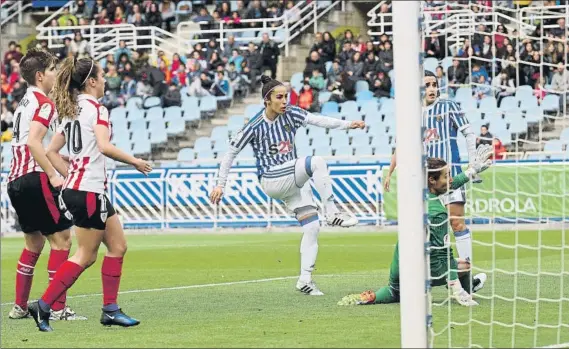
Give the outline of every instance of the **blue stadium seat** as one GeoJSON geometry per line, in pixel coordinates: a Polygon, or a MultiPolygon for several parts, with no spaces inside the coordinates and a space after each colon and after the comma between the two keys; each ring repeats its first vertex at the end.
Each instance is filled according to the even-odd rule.
{"type": "Polygon", "coordinates": [[[130,121],[142,119],[144,119],[145,115],[145,111],[142,109],[140,109],[135,106],[126,107],[128,112],[127,115],[127,119],[130,121]]]}
{"type": "Polygon", "coordinates": [[[433,72],[431,73],[435,73],[436,69],[436,68],[438,65],[438,61],[436,58],[432,57],[429,57],[424,60],[423,65],[424,70],[427,70],[433,72]]]}
{"type": "Polygon", "coordinates": [[[327,116],[338,117],[339,115],[339,106],[337,102],[332,101],[328,101],[323,104],[321,110],[321,114],[327,116]]]}
{"type": "Polygon", "coordinates": [[[148,128],[149,132],[151,133],[156,130],[166,130],[166,124],[164,120],[162,119],[158,119],[160,120],[153,120],[149,121],[148,128]]]}
{"type": "Polygon", "coordinates": [[[304,79],[303,72],[295,72],[291,77],[290,82],[291,86],[295,86],[302,85],[304,79]]]}
{"type": "Polygon", "coordinates": [[[367,81],[363,80],[358,80],[356,83],[356,93],[358,92],[365,91],[369,91],[369,84],[367,81]]]}
{"type": "Polygon", "coordinates": [[[249,119],[250,120],[258,114],[259,114],[264,107],[262,104],[255,104],[251,105],[248,105],[245,110],[245,117],[249,119]]]}
{"type": "Polygon", "coordinates": [[[366,90],[361,90],[357,92],[356,93],[356,101],[367,101],[371,100],[374,96],[372,91],[366,90]]]}
{"type": "Polygon", "coordinates": [[[517,134],[527,132],[528,125],[526,120],[524,119],[520,110],[512,110],[505,113],[505,119],[509,125],[508,129],[511,133],[515,133],[517,134]]]}
{"type": "Polygon", "coordinates": [[[328,146],[321,145],[315,146],[313,144],[314,154],[314,155],[319,156],[331,156],[332,154],[332,148],[328,146]]]}
{"type": "Polygon", "coordinates": [[[219,163],[218,162],[214,160],[215,156],[213,150],[203,150],[199,151],[195,151],[197,152],[197,159],[200,160],[209,160],[207,161],[201,161],[197,164],[201,167],[210,167],[215,166],[219,163]]]}
{"type": "Polygon", "coordinates": [[[544,151],[549,152],[561,152],[563,149],[563,141],[557,139],[555,140],[550,140],[546,142],[545,143],[544,147],[544,151]]]}
{"type": "Polygon", "coordinates": [[[203,150],[211,150],[212,148],[212,142],[211,138],[207,137],[200,137],[196,139],[194,146],[194,151],[199,152],[203,150]]]}
{"type": "Polygon", "coordinates": [[[385,114],[392,113],[395,111],[395,103],[394,99],[387,99],[383,101],[383,102],[380,106],[380,110],[381,114],[385,114]]]}
{"type": "MultiPolygon", "coordinates": [[[[359,157],[364,156],[369,156],[373,155],[373,149],[371,146],[368,146],[359,148],[354,147],[354,155],[359,157]]],[[[365,159],[361,159],[357,162],[362,163],[369,162],[373,162],[376,160],[365,159]]]]}
{"type": "Polygon", "coordinates": [[[138,120],[131,121],[130,124],[129,131],[133,133],[146,132],[147,127],[147,123],[146,120],[142,119],[138,119],[138,120]]]}
{"type": "Polygon", "coordinates": [[[200,105],[200,110],[203,112],[212,113],[216,111],[217,109],[217,101],[215,97],[213,96],[205,96],[201,98],[200,105]]]}
{"type": "Polygon", "coordinates": [[[177,159],[178,161],[182,161],[189,162],[195,160],[196,154],[196,153],[193,148],[182,148],[178,153],[177,159]]]}
{"type": "Polygon", "coordinates": [[[168,122],[167,127],[167,134],[170,135],[177,135],[181,134],[185,132],[185,121],[182,119],[176,119],[168,122]]]}
{"type": "Polygon", "coordinates": [[[362,105],[361,112],[362,115],[365,116],[365,120],[370,120],[370,118],[373,118],[380,117],[379,106],[375,101],[367,101],[362,105]]]}
{"type": "Polygon", "coordinates": [[[520,101],[520,109],[524,110],[531,109],[538,107],[538,102],[536,97],[532,95],[526,97],[520,101]]]}
{"type": "Polygon", "coordinates": [[[532,152],[527,155],[526,160],[530,160],[537,161],[547,160],[547,156],[543,153],[541,152],[532,152]]]}
{"type": "Polygon", "coordinates": [[[297,149],[302,148],[308,148],[310,145],[310,139],[306,133],[302,132],[298,132],[295,138],[295,145],[297,149]]]}
{"type": "Polygon", "coordinates": [[[312,139],[312,146],[313,148],[322,147],[330,147],[330,136],[328,135],[324,135],[326,136],[321,136],[313,138],[312,139]]]}
{"type": "Polygon", "coordinates": [[[358,104],[354,101],[347,101],[341,104],[340,105],[340,112],[341,116],[347,120],[361,120],[361,115],[358,109],[358,104]]]}
{"type": "Polygon", "coordinates": [[[455,96],[455,100],[459,100],[464,98],[473,96],[473,93],[472,88],[468,87],[461,87],[457,89],[455,96]]]}
{"type": "Polygon", "coordinates": [[[219,140],[226,141],[224,142],[228,141],[229,137],[229,128],[226,126],[217,126],[213,128],[211,135],[211,139],[217,142],[219,140]]]}
{"type": "Polygon", "coordinates": [[[182,118],[184,121],[188,121],[192,122],[199,121],[201,118],[201,113],[199,107],[198,108],[192,109],[186,109],[183,114],[182,118]]]}
{"type": "Polygon", "coordinates": [[[149,139],[149,132],[146,130],[137,130],[137,131],[132,133],[131,142],[133,143],[140,142],[144,142],[148,143],[149,139]]]}
{"type": "Polygon", "coordinates": [[[566,143],[569,142],[569,127],[567,127],[561,132],[560,136],[560,140],[566,143]]]}
{"type": "Polygon", "coordinates": [[[463,97],[460,99],[455,99],[456,102],[460,104],[461,109],[465,112],[473,111],[477,110],[477,100],[473,97],[463,97]]]}
{"type": "Polygon", "coordinates": [[[471,124],[475,123],[482,120],[481,112],[477,110],[471,110],[465,112],[466,117],[471,124]]]}
{"type": "Polygon", "coordinates": [[[559,96],[554,94],[549,94],[544,97],[541,106],[544,111],[558,111],[559,109],[559,96]]]}
{"type": "Polygon", "coordinates": [[[256,161],[254,158],[254,154],[252,149],[250,145],[248,145],[237,155],[236,160],[238,165],[243,166],[254,166],[256,161]]]}
{"type": "Polygon", "coordinates": [[[522,102],[527,99],[535,98],[535,96],[533,96],[533,90],[531,86],[527,85],[520,85],[516,90],[514,95],[516,100],[522,102]]]}
{"type": "Polygon", "coordinates": [[[113,134],[120,134],[123,132],[127,132],[128,130],[128,121],[125,119],[120,118],[115,120],[111,119],[112,129],[113,134]]]}
{"type": "Polygon", "coordinates": [[[149,109],[155,107],[161,106],[161,101],[160,97],[154,96],[150,96],[146,98],[145,97],[143,104],[143,108],[145,109],[149,109]]]}
{"type": "Polygon", "coordinates": [[[164,118],[165,121],[171,121],[177,119],[181,119],[182,115],[182,111],[181,107],[175,106],[170,107],[164,108],[165,113],[164,118]]]}
{"type": "Polygon", "coordinates": [[[323,92],[319,92],[318,97],[318,101],[320,105],[328,101],[333,93],[326,91],[321,91],[323,92]]]}
{"type": "Polygon", "coordinates": [[[331,147],[334,149],[349,147],[349,137],[347,133],[345,131],[341,130],[331,130],[330,133],[331,143],[331,147]]]}
{"type": "Polygon", "coordinates": [[[245,123],[245,117],[242,115],[233,115],[229,117],[227,126],[230,133],[231,133],[240,129],[244,127],[245,123]]]}
{"type": "MultiPolygon", "coordinates": [[[[365,135],[361,135],[354,133],[352,139],[352,141],[351,146],[357,149],[360,148],[370,147],[370,140],[369,136],[365,135]]],[[[374,137],[380,137],[379,134],[375,134],[374,137]]]]}
{"type": "Polygon", "coordinates": [[[353,163],[354,159],[353,158],[354,149],[350,146],[342,146],[344,147],[340,147],[336,148],[335,155],[337,157],[343,157],[343,159],[338,159],[337,158],[336,163],[341,164],[349,163],[353,163]]]}
{"type": "Polygon", "coordinates": [[[220,157],[220,153],[222,155],[228,151],[229,147],[229,139],[225,138],[227,139],[216,139],[214,145],[213,150],[218,153],[218,158],[220,157]]]}
{"type": "Polygon", "coordinates": [[[142,109],[143,104],[143,100],[142,97],[137,96],[133,96],[128,99],[126,103],[126,109],[130,110],[132,108],[142,109]]]}
{"type": "Polygon", "coordinates": [[[497,111],[497,101],[495,97],[491,96],[487,96],[480,101],[479,110],[482,112],[493,112],[497,111]]]}
{"type": "Polygon", "coordinates": [[[162,127],[152,127],[153,125],[151,122],[150,135],[150,141],[153,145],[154,144],[164,143],[168,141],[168,138],[166,129],[164,126],[164,122],[162,122],[162,127]]]}
{"type": "Polygon", "coordinates": [[[146,119],[147,121],[158,120],[163,120],[163,116],[164,112],[162,108],[162,107],[157,106],[151,108],[146,111],[146,119]]]}
{"type": "Polygon", "coordinates": [[[127,110],[125,107],[119,106],[114,108],[113,108],[110,113],[110,117],[113,122],[118,119],[126,119],[127,115],[127,110]]]}
{"type": "Polygon", "coordinates": [[[388,142],[387,137],[374,137],[372,140],[372,147],[375,148],[375,154],[378,155],[391,155],[392,153],[392,147],[388,142]]]}
{"type": "Polygon", "coordinates": [[[277,29],[275,32],[273,40],[274,41],[279,44],[285,41],[287,36],[286,31],[283,29],[277,29]]]}
{"type": "Polygon", "coordinates": [[[491,134],[492,132],[493,136],[498,138],[505,145],[511,145],[513,141],[512,140],[511,134],[508,130],[504,129],[501,129],[497,130],[491,129],[491,134]]]}
{"type": "Polygon", "coordinates": [[[182,108],[184,111],[193,110],[198,110],[199,108],[199,100],[196,96],[191,96],[183,95],[182,100],[182,108]]]}
{"type": "Polygon", "coordinates": [[[443,68],[445,73],[445,75],[448,70],[449,67],[452,66],[453,62],[453,57],[451,56],[447,56],[442,60],[441,65],[443,68]]]}
{"type": "Polygon", "coordinates": [[[327,133],[326,129],[318,127],[311,127],[309,128],[308,137],[314,141],[316,139],[320,138],[324,138],[329,139],[329,135],[327,133]]]}
{"type": "Polygon", "coordinates": [[[490,130],[493,134],[503,130],[507,130],[507,121],[504,119],[500,117],[491,117],[493,118],[486,120],[486,119],[483,121],[488,121],[490,130]]]}
{"type": "Polygon", "coordinates": [[[113,141],[116,147],[130,154],[132,153],[132,142],[127,138],[129,137],[119,137],[117,138],[113,138],[113,141]]]}
{"type": "Polygon", "coordinates": [[[502,111],[506,111],[519,108],[518,107],[518,101],[512,96],[506,96],[508,97],[504,97],[501,101],[501,104],[499,109],[502,111]]]}

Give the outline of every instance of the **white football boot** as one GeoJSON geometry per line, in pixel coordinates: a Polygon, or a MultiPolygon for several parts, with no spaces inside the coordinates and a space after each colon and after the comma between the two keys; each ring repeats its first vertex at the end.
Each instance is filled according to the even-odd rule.
{"type": "Polygon", "coordinates": [[[304,281],[298,280],[296,287],[297,290],[305,294],[313,296],[322,296],[325,294],[324,293],[320,291],[316,285],[312,280],[308,282],[304,281]]]}
{"type": "Polygon", "coordinates": [[[15,304],[9,313],[9,318],[12,319],[21,319],[30,317],[30,315],[27,309],[26,310],[22,309],[19,305],[15,304]]]}
{"type": "Polygon", "coordinates": [[[330,215],[326,215],[326,221],[327,225],[331,226],[350,227],[355,226],[358,222],[357,218],[354,217],[345,213],[342,213],[338,212],[330,215]]]}

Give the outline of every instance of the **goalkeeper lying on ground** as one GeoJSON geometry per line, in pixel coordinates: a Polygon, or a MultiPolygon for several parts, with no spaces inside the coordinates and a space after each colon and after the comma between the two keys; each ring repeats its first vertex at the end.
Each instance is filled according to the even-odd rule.
{"type": "MultiPolygon", "coordinates": [[[[452,248],[448,247],[449,241],[448,213],[437,196],[446,193],[449,187],[454,191],[474,178],[479,173],[487,169],[492,164],[489,158],[492,153],[492,147],[483,145],[477,149],[475,160],[466,171],[450,179],[447,163],[443,159],[433,158],[428,158],[428,172],[429,204],[428,208],[429,230],[429,238],[431,250],[430,257],[431,286],[438,286],[447,285],[452,291],[452,297],[462,305],[467,306],[479,305],[472,298],[471,294],[482,289],[486,280],[486,274],[478,274],[471,279],[471,272],[467,270],[468,264],[463,261],[454,259],[452,248]]],[[[362,293],[345,296],[338,304],[344,305],[382,304],[399,302],[399,268],[398,245],[397,243],[390,268],[389,286],[383,287],[376,291],[366,291],[362,293]]]]}

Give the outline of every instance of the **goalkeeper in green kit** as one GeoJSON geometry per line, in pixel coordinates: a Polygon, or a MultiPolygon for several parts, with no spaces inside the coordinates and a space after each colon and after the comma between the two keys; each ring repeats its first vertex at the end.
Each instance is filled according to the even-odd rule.
{"type": "MultiPolygon", "coordinates": [[[[437,196],[447,192],[449,188],[455,190],[461,187],[490,166],[492,162],[489,158],[492,153],[492,147],[488,145],[482,145],[477,149],[475,159],[467,170],[453,178],[449,177],[449,168],[444,160],[436,158],[429,158],[427,162],[428,174],[429,203],[428,208],[430,255],[430,278],[432,286],[438,286],[447,285],[452,293],[452,297],[460,304],[466,306],[479,305],[472,298],[472,294],[482,289],[487,278],[486,274],[478,274],[472,278],[468,269],[469,264],[464,261],[455,259],[450,244],[448,223],[449,219],[447,211],[437,196]]],[[[399,266],[398,245],[396,244],[394,253],[390,268],[389,285],[381,288],[376,291],[366,291],[362,293],[345,296],[338,304],[343,305],[383,304],[399,302],[399,266]]]]}

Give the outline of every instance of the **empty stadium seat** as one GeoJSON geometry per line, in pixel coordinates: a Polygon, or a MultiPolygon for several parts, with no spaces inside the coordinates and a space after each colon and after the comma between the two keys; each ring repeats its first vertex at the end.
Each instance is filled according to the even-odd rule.
{"type": "Polygon", "coordinates": [[[558,140],[550,140],[546,142],[545,141],[544,150],[546,152],[561,152],[563,149],[563,141],[556,139],[558,140]]]}
{"type": "Polygon", "coordinates": [[[438,65],[438,61],[436,58],[432,57],[427,57],[423,62],[423,64],[424,70],[429,71],[435,74],[436,68],[438,65]]]}
{"type": "Polygon", "coordinates": [[[340,105],[340,115],[347,120],[361,120],[360,111],[359,113],[358,106],[355,101],[347,101],[341,104],[340,105]]]}
{"type": "Polygon", "coordinates": [[[520,99],[520,104],[519,108],[523,110],[531,109],[534,108],[538,107],[538,101],[536,97],[532,95],[531,96],[527,96],[527,97],[521,100],[520,99]]]}
{"type": "Polygon", "coordinates": [[[161,101],[160,97],[154,96],[150,96],[146,98],[145,97],[143,104],[143,108],[145,109],[149,109],[155,107],[161,106],[161,101]]]}
{"type": "Polygon", "coordinates": [[[319,104],[322,104],[328,101],[333,93],[326,91],[321,91],[323,92],[319,92],[318,96],[318,100],[319,104]]]}
{"type": "Polygon", "coordinates": [[[303,84],[304,77],[302,72],[295,72],[291,77],[290,82],[291,86],[296,87],[303,84]]]}
{"type": "Polygon", "coordinates": [[[135,154],[147,154],[151,152],[151,146],[147,139],[146,141],[142,141],[134,142],[133,144],[132,153],[135,154]]]}
{"type": "Polygon", "coordinates": [[[150,131],[150,142],[153,144],[157,144],[164,143],[168,141],[167,131],[166,131],[165,127],[160,128],[158,127],[152,128],[151,126],[150,131]]]}
{"type": "Polygon", "coordinates": [[[185,109],[183,114],[182,118],[184,121],[195,122],[201,120],[201,113],[199,107],[198,108],[190,109],[185,109]]]}
{"type": "Polygon", "coordinates": [[[369,84],[367,81],[363,80],[358,80],[356,83],[356,93],[359,92],[365,91],[369,91],[369,84]]]}
{"type": "Polygon", "coordinates": [[[460,99],[455,99],[456,102],[460,103],[460,106],[462,110],[466,112],[470,111],[477,110],[477,100],[473,97],[464,97],[460,99]]]}
{"type": "Polygon", "coordinates": [[[227,141],[229,137],[229,128],[226,126],[217,126],[213,128],[211,135],[211,139],[217,142],[218,140],[227,141]]]}
{"type": "Polygon", "coordinates": [[[175,120],[168,121],[166,130],[168,135],[177,135],[181,134],[185,132],[185,121],[182,119],[175,119],[175,120]]]}
{"type": "Polygon", "coordinates": [[[381,114],[389,114],[394,113],[395,109],[395,100],[393,99],[387,99],[383,101],[380,106],[380,110],[381,114]]]}
{"type": "Polygon", "coordinates": [[[147,127],[147,123],[145,119],[136,119],[138,120],[131,121],[130,124],[129,131],[133,133],[147,132],[146,131],[147,127]]]}
{"type": "Polygon", "coordinates": [[[248,105],[245,110],[245,117],[249,119],[250,120],[256,116],[258,114],[264,109],[264,106],[261,104],[254,104],[252,105],[248,105]]]}
{"type": "Polygon", "coordinates": [[[177,159],[179,161],[192,161],[195,159],[196,155],[196,153],[193,148],[183,148],[178,152],[177,159]]]}
{"type": "Polygon", "coordinates": [[[459,100],[466,97],[470,97],[474,95],[473,94],[472,88],[468,87],[461,87],[457,89],[455,96],[455,100],[459,100]]]}
{"type": "Polygon", "coordinates": [[[569,127],[567,127],[561,132],[560,136],[560,140],[564,142],[565,143],[569,142],[569,127]]]}
{"type": "Polygon", "coordinates": [[[379,105],[373,101],[367,101],[362,105],[361,110],[361,114],[366,117],[365,118],[366,120],[370,120],[370,118],[379,117],[380,117],[379,109],[379,105]]]}
{"type": "Polygon", "coordinates": [[[182,109],[185,111],[191,110],[195,110],[199,109],[199,100],[197,97],[193,96],[182,95],[182,109]]]}
{"type": "Polygon", "coordinates": [[[544,98],[541,104],[542,109],[545,111],[558,111],[559,109],[559,96],[554,94],[549,94],[544,97],[544,98]]]}
{"type": "Polygon", "coordinates": [[[518,107],[518,101],[512,96],[506,96],[508,97],[504,97],[501,101],[500,108],[498,108],[502,111],[506,111],[519,108],[518,107]]]}
{"type": "Polygon", "coordinates": [[[158,120],[163,120],[164,111],[163,111],[162,107],[158,106],[154,106],[156,107],[152,107],[146,111],[146,119],[147,121],[158,120]]]}
{"type": "Polygon", "coordinates": [[[238,165],[243,166],[254,166],[256,161],[254,158],[254,153],[250,145],[246,145],[237,156],[236,159],[238,165]]]}
{"type": "Polygon", "coordinates": [[[164,108],[165,113],[164,116],[164,120],[167,121],[171,121],[177,119],[181,119],[182,115],[182,108],[177,106],[174,106],[170,107],[164,108]]]}
{"type": "Polygon", "coordinates": [[[332,101],[328,101],[323,104],[321,110],[321,114],[326,116],[337,117],[340,115],[339,112],[339,106],[337,102],[332,101]]]}
{"type": "Polygon", "coordinates": [[[113,122],[117,119],[126,119],[127,115],[127,110],[125,107],[119,106],[112,109],[111,109],[110,113],[110,117],[113,122]]]}
{"type": "Polygon", "coordinates": [[[196,139],[194,146],[194,150],[197,152],[199,152],[203,150],[211,150],[212,148],[212,140],[208,137],[200,137],[196,139]]]}
{"type": "Polygon", "coordinates": [[[337,149],[342,148],[349,147],[349,138],[348,134],[344,131],[340,130],[331,130],[330,133],[331,145],[333,149],[337,149]]]}
{"type": "Polygon", "coordinates": [[[143,104],[143,100],[142,97],[137,96],[133,96],[129,98],[126,103],[126,109],[130,110],[132,108],[142,109],[143,104]]]}
{"type": "Polygon", "coordinates": [[[495,97],[491,96],[488,96],[480,100],[479,109],[482,112],[493,112],[497,111],[497,101],[495,97]]]}
{"type": "Polygon", "coordinates": [[[213,96],[205,96],[201,98],[200,105],[200,109],[202,112],[211,113],[215,112],[217,109],[217,101],[215,97],[213,96]]]}

